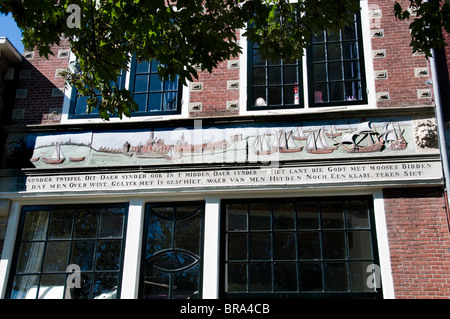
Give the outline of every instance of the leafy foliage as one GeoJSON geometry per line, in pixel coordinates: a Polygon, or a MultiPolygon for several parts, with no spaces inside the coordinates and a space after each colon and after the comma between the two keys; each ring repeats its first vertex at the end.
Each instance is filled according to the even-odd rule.
{"type": "Polygon", "coordinates": [[[196,67],[211,72],[221,62],[240,55],[241,49],[236,38],[237,31],[250,25],[245,34],[250,41],[259,43],[261,54],[267,58],[282,57],[299,58],[309,43],[311,33],[325,29],[338,30],[350,21],[352,14],[359,10],[359,0],[304,0],[295,5],[286,0],[104,0],[0,0],[0,12],[11,13],[18,25],[23,31],[23,43],[28,48],[37,48],[43,57],[52,54],[51,47],[60,43],[61,38],[67,38],[78,63],[64,73],[68,85],[72,85],[83,95],[88,96],[88,112],[97,107],[101,118],[108,119],[111,115],[130,116],[137,106],[130,92],[119,88],[116,81],[120,73],[127,70],[131,56],[135,54],[138,60],[158,60],[160,64],[158,72],[162,79],[174,79],[177,75],[182,82],[191,81],[198,76],[196,67]],[[81,24],[79,28],[71,28],[67,22],[71,13],[67,11],[68,5],[78,5],[81,10],[81,24]]]}
{"type": "Polygon", "coordinates": [[[394,8],[394,12],[396,17],[401,20],[408,20],[412,17],[411,12],[416,13],[410,24],[411,35],[412,39],[410,44],[413,49],[413,52],[424,52],[427,58],[432,56],[432,49],[441,48],[447,45],[443,33],[443,29],[450,34],[450,3],[446,0],[408,0],[409,3],[406,9],[399,3],[395,1],[394,8]]]}

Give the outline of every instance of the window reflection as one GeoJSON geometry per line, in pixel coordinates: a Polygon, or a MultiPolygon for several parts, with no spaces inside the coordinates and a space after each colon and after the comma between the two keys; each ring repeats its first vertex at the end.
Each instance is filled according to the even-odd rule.
{"type": "Polygon", "coordinates": [[[21,222],[17,241],[19,248],[14,256],[16,267],[12,271],[12,288],[8,293],[10,299],[67,299],[118,298],[119,280],[123,256],[124,231],[127,210],[122,204],[113,208],[97,206],[96,208],[90,207],[24,207],[21,216],[21,222]],[[76,275],[80,278],[80,288],[68,284],[69,276],[73,274],[68,265],[76,264],[81,272],[76,275]]]}
{"type": "Polygon", "coordinates": [[[198,298],[200,289],[201,249],[201,239],[204,203],[174,204],[161,203],[147,205],[146,218],[147,222],[145,240],[145,250],[143,258],[144,273],[141,288],[141,297],[145,299],[175,299],[198,298]]]}

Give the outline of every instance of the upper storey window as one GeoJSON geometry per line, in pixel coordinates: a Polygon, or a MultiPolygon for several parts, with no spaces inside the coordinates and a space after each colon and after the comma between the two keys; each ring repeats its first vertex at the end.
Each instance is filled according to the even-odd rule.
{"type": "MultiPolygon", "coordinates": [[[[181,95],[182,87],[177,78],[173,81],[167,80],[161,80],[158,75],[158,61],[147,61],[139,62],[133,57],[130,68],[129,74],[123,74],[118,78],[117,83],[121,88],[126,88],[132,92],[135,100],[139,107],[137,111],[133,113],[133,116],[143,116],[162,115],[181,114],[181,95]],[[129,81],[126,80],[128,75],[129,81]]],[[[87,97],[80,96],[74,88],[72,94],[70,112],[70,118],[81,118],[98,117],[98,110],[94,109],[91,113],[87,113],[87,97]]]]}
{"type": "Polygon", "coordinates": [[[367,104],[367,98],[364,68],[363,48],[362,46],[360,14],[354,16],[352,24],[335,33],[324,31],[311,37],[311,45],[306,51],[306,70],[302,65],[302,61],[289,59],[272,61],[265,60],[259,54],[257,45],[249,44],[248,97],[248,110],[263,110],[289,108],[303,108],[307,105],[311,107],[363,104],[367,104]],[[303,87],[307,87],[307,92],[303,92],[303,87]],[[308,103],[304,103],[307,98],[308,103]]]}

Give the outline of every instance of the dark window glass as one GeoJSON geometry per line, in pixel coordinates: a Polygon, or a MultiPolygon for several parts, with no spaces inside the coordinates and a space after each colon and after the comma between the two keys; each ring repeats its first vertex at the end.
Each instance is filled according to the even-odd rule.
{"type": "Polygon", "coordinates": [[[329,106],[347,104],[356,104],[367,103],[367,97],[365,80],[360,21],[360,17],[357,13],[351,25],[335,33],[324,31],[317,34],[313,35],[311,45],[308,49],[307,59],[310,106],[329,106]]]}
{"type": "Polygon", "coordinates": [[[262,59],[258,52],[258,46],[250,44],[249,49],[249,84],[248,88],[249,100],[249,109],[269,109],[303,107],[302,96],[301,61],[295,60],[296,61],[282,60],[270,61],[262,59]]]}
{"type": "MultiPolygon", "coordinates": [[[[134,100],[138,105],[138,110],[132,114],[135,116],[142,116],[168,114],[179,114],[181,111],[181,87],[177,76],[174,81],[166,80],[161,80],[158,74],[158,62],[154,60],[152,61],[145,61],[139,62],[133,57],[129,73],[130,82],[128,89],[133,95],[134,100]]],[[[89,115],[87,112],[87,98],[79,95],[74,88],[73,93],[72,92],[70,115],[71,118],[77,118],[98,117],[99,112],[95,108],[89,115]]],[[[120,89],[125,89],[125,83],[126,77],[124,72],[119,77],[116,83],[120,89]]],[[[100,98],[100,91],[98,95],[100,98]]]]}
{"type": "Polygon", "coordinates": [[[12,299],[65,299],[118,298],[120,294],[120,280],[122,266],[127,210],[125,205],[104,206],[95,205],[87,207],[82,206],[60,207],[24,207],[22,211],[17,243],[8,295],[12,299]],[[73,270],[80,270],[76,274],[73,270]]]}
{"type": "MultiPolygon", "coordinates": [[[[174,299],[199,298],[201,289],[201,271],[202,261],[201,256],[204,203],[186,203],[180,204],[156,203],[146,205],[146,222],[142,263],[142,278],[140,288],[140,297],[146,299],[174,299]]],[[[231,254],[240,252],[233,252],[232,248],[231,254]]]]}
{"type": "Polygon", "coordinates": [[[378,264],[378,259],[372,219],[373,215],[371,198],[365,197],[355,198],[321,198],[314,200],[288,199],[258,200],[235,200],[225,201],[223,207],[225,237],[223,259],[223,293],[225,297],[237,298],[242,297],[346,297],[381,298],[381,290],[368,287],[367,280],[372,273],[368,270],[369,265],[378,264]]]}

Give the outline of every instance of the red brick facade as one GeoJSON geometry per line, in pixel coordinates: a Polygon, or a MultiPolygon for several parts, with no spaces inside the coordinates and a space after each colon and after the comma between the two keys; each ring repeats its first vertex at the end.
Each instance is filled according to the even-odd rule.
{"type": "Polygon", "coordinates": [[[392,272],[394,279],[395,298],[450,298],[450,237],[444,199],[440,188],[403,188],[401,189],[384,189],[385,208],[391,258],[392,272]]]}

